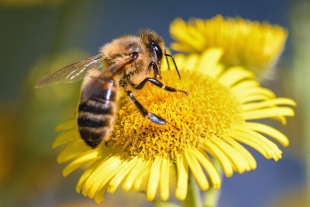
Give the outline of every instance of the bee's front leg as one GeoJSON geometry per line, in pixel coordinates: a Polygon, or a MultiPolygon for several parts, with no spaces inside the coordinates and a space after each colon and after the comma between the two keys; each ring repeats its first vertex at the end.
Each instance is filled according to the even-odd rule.
{"type": "Polygon", "coordinates": [[[126,93],[130,98],[136,106],[143,116],[148,116],[149,120],[157,124],[165,125],[168,122],[165,119],[159,116],[149,112],[142,106],[140,102],[139,103],[133,95],[131,91],[127,91],[125,90],[126,93]]]}
{"type": "Polygon", "coordinates": [[[170,86],[166,86],[161,82],[158,80],[154,78],[147,78],[143,80],[140,84],[135,87],[135,89],[142,89],[147,81],[158,87],[171,92],[181,92],[187,95],[190,94],[186,91],[177,89],[170,86]]]}

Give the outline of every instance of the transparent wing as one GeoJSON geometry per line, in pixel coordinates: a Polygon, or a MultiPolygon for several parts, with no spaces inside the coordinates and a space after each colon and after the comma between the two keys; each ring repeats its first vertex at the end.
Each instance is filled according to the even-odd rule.
{"type": "Polygon", "coordinates": [[[127,56],[117,61],[117,62],[106,68],[100,73],[96,74],[92,74],[90,75],[91,79],[84,86],[82,90],[81,97],[82,99],[86,99],[87,100],[97,95],[98,97],[98,85],[101,89],[99,90],[108,90],[108,89],[104,87],[108,86],[103,82],[104,80],[107,84],[110,80],[113,80],[113,76],[114,76],[124,70],[126,65],[129,64],[137,58],[137,56],[127,56]],[[100,80],[100,82],[98,81],[96,80],[100,80]]]}
{"type": "Polygon", "coordinates": [[[61,82],[72,82],[77,81],[83,79],[88,71],[94,69],[98,69],[98,70],[102,69],[103,65],[103,58],[101,54],[95,56],[93,56],[87,59],[83,60],[80,61],[67,66],[47,75],[42,78],[36,83],[35,88],[38,88],[47,86],[61,82]]]}

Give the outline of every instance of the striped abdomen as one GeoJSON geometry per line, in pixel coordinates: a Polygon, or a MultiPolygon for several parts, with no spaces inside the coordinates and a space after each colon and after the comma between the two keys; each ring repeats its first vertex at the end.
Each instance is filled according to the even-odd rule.
{"type": "Polygon", "coordinates": [[[108,142],[113,131],[116,109],[118,90],[118,86],[115,81],[111,78],[99,77],[101,78],[94,78],[87,82],[82,92],[81,98],[78,110],[78,121],[79,131],[82,138],[91,148],[95,148],[103,141],[108,142]]]}

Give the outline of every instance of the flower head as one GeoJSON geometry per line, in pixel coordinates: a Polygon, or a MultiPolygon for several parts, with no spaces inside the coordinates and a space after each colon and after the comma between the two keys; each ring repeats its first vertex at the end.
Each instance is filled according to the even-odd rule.
{"type": "Polygon", "coordinates": [[[175,189],[175,197],[183,201],[187,196],[189,170],[191,171],[198,185],[202,190],[206,190],[211,186],[218,189],[221,185],[221,178],[212,160],[216,159],[220,163],[225,175],[229,177],[235,172],[242,173],[256,168],[256,161],[244,145],[252,147],[268,159],[272,158],[276,160],[281,158],[281,150],[269,139],[263,135],[267,135],[285,146],[289,145],[288,140],[281,132],[267,125],[255,122],[256,119],[269,118],[278,120],[285,124],[286,116],[293,116],[295,112],[289,107],[295,105],[294,101],[286,98],[276,98],[273,92],[260,86],[258,82],[253,79],[253,74],[242,67],[233,67],[225,68],[219,61],[223,54],[223,50],[216,48],[211,48],[199,54],[186,55],[179,55],[175,57],[177,64],[182,73],[182,81],[178,80],[175,72],[163,69],[162,74],[165,84],[189,91],[188,97],[181,93],[171,93],[150,85],[146,86],[136,97],[148,110],[165,118],[169,123],[165,125],[157,125],[144,118],[126,96],[122,95],[118,104],[118,109],[114,132],[108,146],[102,145],[94,150],[87,147],[78,134],[77,121],[72,120],[59,126],[58,130],[63,131],[55,141],[53,147],[66,145],[58,158],[59,163],[70,162],[63,171],[65,176],[83,166],[87,166],[79,181],[76,190],[98,202],[103,201],[103,194],[107,192],[112,193],[120,186],[126,191],[146,191],[146,198],[151,201],[157,196],[163,200],[168,200],[172,189],[175,189]]]}
{"type": "Polygon", "coordinates": [[[241,65],[252,71],[257,75],[263,75],[266,70],[270,69],[275,65],[284,46],[287,36],[287,31],[279,25],[271,25],[266,22],[260,23],[255,21],[245,20],[241,18],[224,18],[220,15],[218,15],[213,18],[207,20],[197,19],[192,19],[186,22],[179,18],[175,20],[171,23],[170,30],[171,36],[177,41],[171,44],[171,48],[175,50],[187,53],[201,53],[211,47],[219,47],[224,49],[224,53],[221,60],[227,67],[241,65]]]}

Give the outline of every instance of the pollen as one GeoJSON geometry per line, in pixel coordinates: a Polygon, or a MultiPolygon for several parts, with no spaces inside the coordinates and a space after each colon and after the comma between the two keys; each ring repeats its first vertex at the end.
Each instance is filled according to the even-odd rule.
{"type": "Polygon", "coordinates": [[[174,71],[163,71],[162,74],[164,83],[175,88],[188,91],[189,95],[178,92],[175,93],[166,91],[150,84],[146,85],[136,97],[143,106],[150,112],[160,116],[167,120],[167,125],[161,125],[153,123],[146,117],[142,116],[133,103],[125,96],[120,97],[119,106],[113,137],[110,144],[116,149],[120,149],[129,156],[136,156],[147,159],[153,159],[158,156],[176,161],[177,156],[181,156],[186,148],[191,147],[198,148],[205,142],[215,137],[219,139],[230,131],[243,124],[244,120],[242,116],[242,111],[240,103],[234,96],[229,88],[210,77],[206,76],[202,76],[195,72],[191,71],[183,71],[181,80],[180,81],[174,71]]]}

